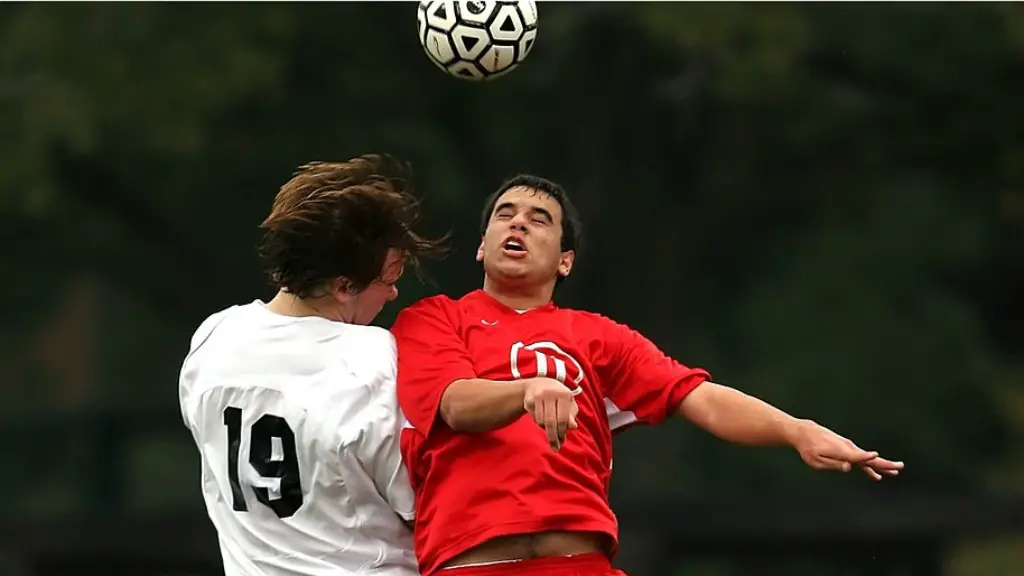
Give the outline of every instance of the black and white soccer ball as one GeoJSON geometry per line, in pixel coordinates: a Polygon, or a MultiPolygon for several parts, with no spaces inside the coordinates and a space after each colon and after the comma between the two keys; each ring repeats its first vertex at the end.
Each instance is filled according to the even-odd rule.
{"type": "Polygon", "coordinates": [[[496,78],[513,70],[529,55],[536,37],[538,16],[536,2],[532,0],[420,0],[418,12],[419,39],[431,61],[452,76],[467,80],[484,80],[496,78]]]}

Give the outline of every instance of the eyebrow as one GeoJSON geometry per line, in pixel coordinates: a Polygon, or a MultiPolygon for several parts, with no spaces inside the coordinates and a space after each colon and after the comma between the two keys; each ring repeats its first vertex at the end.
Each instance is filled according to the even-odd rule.
{"type": "Polygon", "coordinates": [[[539,214],[543,216],[550,222],[554,222],[554,219],[552,213],[546,209],[538,207],[536,207],[531,210],[534,213],[539,214]]]}
{"type": "MultiPolygon", "coordinates": [[[[531,207],[529,211],[533,214],[538,214],[544,216],[549,222],[554,222],[553,214],[547,209],[540,207],[531,207]]],[[[503,202],[495,207],[493,214],[496,214],[501,211],[507,209],[516,209],[517,205],[512,202],[503,202]]]]}
{"type": "Polygon", "coordinates": [[[492,214],[495,214],[503,210],[511,208],[513,209],[517,208],[515,204],[511,202],[504,202],[494,207],[492,214]]]}

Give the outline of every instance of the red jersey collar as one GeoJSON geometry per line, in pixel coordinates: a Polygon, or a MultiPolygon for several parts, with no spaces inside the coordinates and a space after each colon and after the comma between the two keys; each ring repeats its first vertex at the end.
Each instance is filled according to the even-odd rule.
{"type": "Polygon", "coordinates": [[[476,302],[498,312],[505,314],[526,314],[534,312],[552,310],[556,309],[556,305],[551,301],[544,305],[539,307],[526,310],[521,312],[518,310],[511,308],[500,302],[482,289],[477,289],[467,294],[462,299],[471,302],[476,302]]]}

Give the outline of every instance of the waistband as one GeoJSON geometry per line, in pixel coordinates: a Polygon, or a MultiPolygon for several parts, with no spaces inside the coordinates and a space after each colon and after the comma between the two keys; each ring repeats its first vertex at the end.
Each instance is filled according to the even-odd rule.
{"type": "Polygon", "coordinates": [[[494,576],[520,574],[536,571],[545,571],[556,570],[564,568],[570,570],[608,570],[611,566],[610,560],[602,553],[587,553],[569,556],[559,556],[514,560],[487,562],[444,568],[436,574],[446,576],[494,576]]]}

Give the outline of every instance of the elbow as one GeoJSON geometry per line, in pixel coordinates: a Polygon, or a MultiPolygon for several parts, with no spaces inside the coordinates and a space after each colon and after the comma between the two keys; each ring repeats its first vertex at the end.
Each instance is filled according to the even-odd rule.
{"type": "Polygon", "coordinates": [[[721,420],[717,411],[712,408],[706,408],[697,410],[690,410],[682,415],[692,424],[716,436],[720,436],[721,420]]]}
{"type": "Polygon", "coordinates": [[[486,431],[489,429],[480,422],[465,411],[453,410],[441,411],[441,418],[450,429],[456,432],[465,433],[477,433],[486,431]]]}
{"type": "Polygon", "coordinates": [[[456,432],[469,432],[471,426],[464,410],[460,410],[457,406],[453,406],[451,402],[442,404],[439,411],[439,415],[442,421],[451,429],[456,432]]]}
{"type": "Polygon", "coordinates": [[[446,394],[441,403],[439,410],[439,415],[442,421],[451,429],[456,432],[467,432],[469,433],[482,431],[472,409],[446,394]]]}

